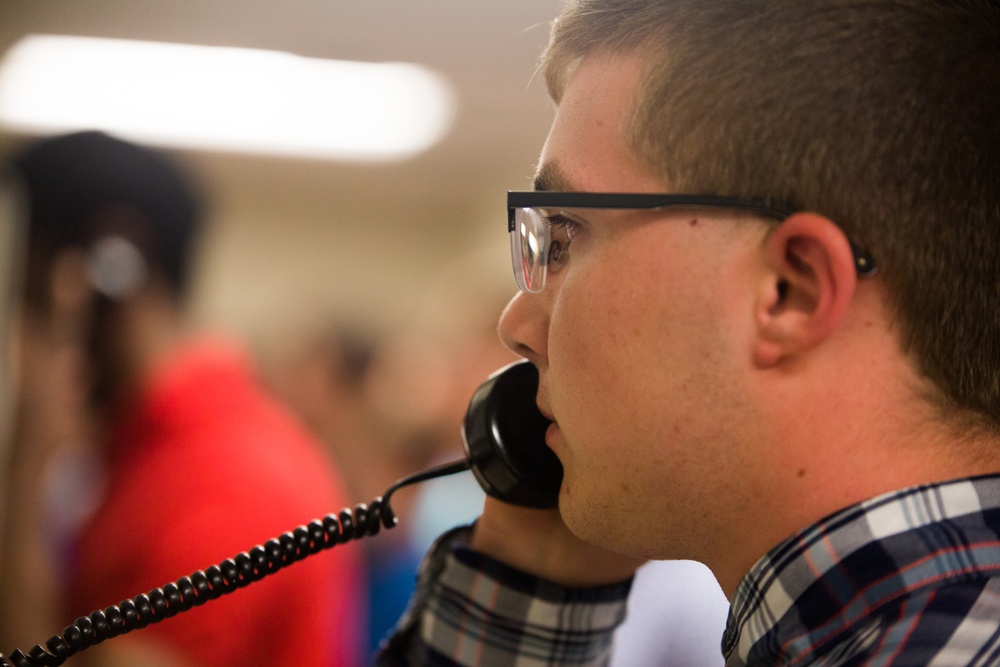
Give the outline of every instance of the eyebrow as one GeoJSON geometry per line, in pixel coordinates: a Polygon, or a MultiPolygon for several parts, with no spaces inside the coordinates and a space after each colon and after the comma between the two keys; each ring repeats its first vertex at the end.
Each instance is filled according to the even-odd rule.
{"type": "Polygon", "coordinates": [[[573,187],[568,184],[568,179],[559,167],[557,163],[553,162],[545,162],[538,170],[534,178],[533,187],[534,191],[576,191],[573,187]]]}

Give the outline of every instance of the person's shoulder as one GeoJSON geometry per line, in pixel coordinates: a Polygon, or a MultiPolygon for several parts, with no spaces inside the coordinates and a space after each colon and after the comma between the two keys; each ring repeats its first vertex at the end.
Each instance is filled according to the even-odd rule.
{"type": "Polygon", "coordinates": [[[1000,572],[995,576],[972,575],[928,585],[899,597],[863,618],[830,640],[815,648],[817,654],[864,657],[865,663],[878,662],[879,656],[891,657],[896,664],[970,664],[975,655],[996,655],[995,641],[1000,631],[1000,616],[995,611],[1000,608],[1000,572]]]}

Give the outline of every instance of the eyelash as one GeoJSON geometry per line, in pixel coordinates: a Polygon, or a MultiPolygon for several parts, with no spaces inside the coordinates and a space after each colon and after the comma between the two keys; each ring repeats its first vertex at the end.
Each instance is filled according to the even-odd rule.
{"type": "Polygon", "coordinates": [[[580,222],[564,214],[557,214],[546,217],[546,221],[553,230],[560,229],[564,231],[568,242],[572,241],[581,228],[580,222]]]}

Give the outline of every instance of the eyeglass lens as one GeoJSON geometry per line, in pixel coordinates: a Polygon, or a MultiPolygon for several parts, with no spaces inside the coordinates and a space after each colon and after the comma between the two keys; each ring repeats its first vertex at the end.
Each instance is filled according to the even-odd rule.
{"type": "Polygon", "coordinates": [[[568,227],[572,224],[571,215],[562,210],[519,207],[514,210],[514,225],[511,233],[511,246],[514,271],[518,286],[524,291],[535,293],[543,290],[548,272],[557,272],[568,259],[569,246],[571,240],[568,227]]]}

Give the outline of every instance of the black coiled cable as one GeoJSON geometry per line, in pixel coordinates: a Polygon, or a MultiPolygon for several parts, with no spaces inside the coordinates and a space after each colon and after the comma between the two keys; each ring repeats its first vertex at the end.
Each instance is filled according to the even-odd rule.
{"type": "Polygon", "coordinates": [[[8,657],[0,654],[1,667],[41,667],[58,666],[77,653],[106,640],[159,622],[257,581],[311,555],[348,541],[378,534],[383,525],[388,530],[398,523],[389,503],[390,495],[403,486],[468,469],[468,461],[462,460],[436,467],[400,480],[369,505],[361,504],[298,527],[234,557],[148,592],[79,618],[43,646],[36,644],[27,654],[16,648],[8,657]]]}

